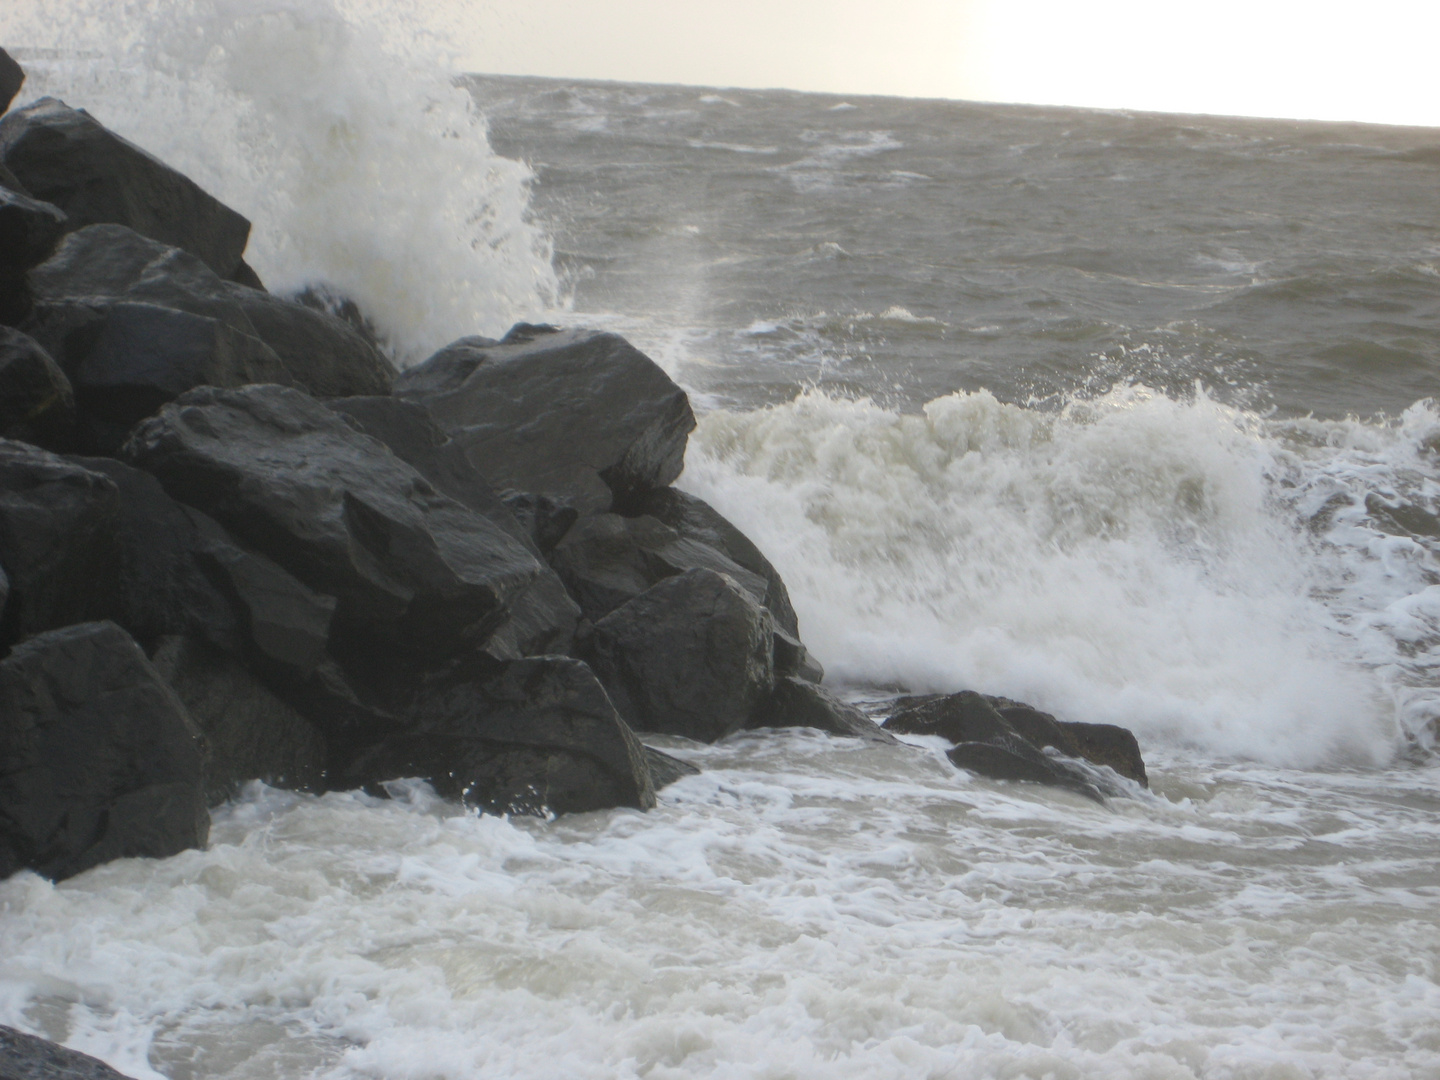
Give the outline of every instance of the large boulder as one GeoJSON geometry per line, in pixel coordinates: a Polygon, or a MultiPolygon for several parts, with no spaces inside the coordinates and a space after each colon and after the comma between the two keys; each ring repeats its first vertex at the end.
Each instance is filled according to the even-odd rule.
{"type": "Polygon", "coordinates": [[[540,567],[534,580],[511,600],[508,617],[483,648],[496,660],[510,660],[529,655],[568,653],[581,612],[555,573],[547,565],[528,531],[471,465],[458,445],[437,426],[423,407],[394,397],[360,396],[330,400],[328,406],[355,422],[366,433],[380,440],[399,458],[424,476],[436,489],[492,522],[529,550],[540,567]]]}
{"type": "Polygon", "coordinates": [[[528,814],[580,812],[623,806],[645,810],[655,804],[645,749],[619,716],[602,686],[585,663],[566,657],[535,657],[512,662],[497,674],[464,666],[432,676],[426,683],[411,714],[412,731],[392,737],[360,756],[346,772],[351,781],[371,784],[401,777],[424,777],[442,794],[491,812],[528,814]]]}
{"type": "Polygon", "coordinates": [[[250,231],[250,222],[203,191],[197,184],[103,126],[84,111],[73,109],[56,99],[47,97],[7,114],[0,122],[0,159],[34,197],[56,205],[68,215],[70,229],[101,223],[124,225],[152,239],[193,253],[224,279],[238,270],[250,231]]]}
{"type": "Polygon", "coordinates": [[[757,709],[747,726],[753,728],[809,727],[839,736],[859,738],[878,743],[895,744],[898,740],[853,706],[841,700],[825,689],[807,680],[793,676],[777,677],[774,690],[757,709]]]}
{"type": "Polygon", "coordinates": [[[49,256],[65,229],[67,218],[57,207],[30,197],[5,182],[14,178],[0,173],[0,323],[15,325],[25,318],[31,307],[30,292],[24,280],[25,272],[49,256]]]}
{"type": "Polygon", "coordinates": [[[547,495],[584,513],[609,510],[617,498],[623,501],[673,481],[681,472],[687,437],[695,424],[686,394],[652,361],[615,334],[585,330],[538,332],[530,327],[495,346],[462,339],[397,378],[395,393],[426,406],[439,424],[459,442],[471,463],[494,488],[547,495]]]}
{"type": "Polygon", "coordinates": [[[357,395],[389,395],[395,375],[394,365],[373,344],[339,317],[244,285],[227,283],[225,294],[244,311],[259,338],[277,354],[296,386],[317,397],[345,397],[357,395]]]}
{"type": "Polygon", "coordinates": [[[203,740],[183,706],[134,641],[112,622],[84,623],[33,637],[17,646],[0,665],[0,878],[26,866],[57,881],[112,859],[138,856],[165,857],[206,843],[209,825],[203,785],[203,740]]]}
{"type": "Polygon", "coordinates": [[[463,647],[482,645],[507,616],[509,600],[534,579],[540,567],[528,550],[503,529],[444,495],[383,445],[304,393],[279,386],[250,386],[235,391],[204,387],[186,393],[137,427],[123,451],[129,460],[157,477],[170,495],[209,514],[249,547],[266,555],[314,589],[337,598],[336,619],[411,654],[436,659],[463,647]]]}
{"type": "Polygon", "coordinates": [[[324,789],[328,746],[318,730],[268,689],[232,655],[194,637],[179,635],[162,639],[152,659],[157,670],[180,699],[205,738],[204,785],[207,804],[213,806],[235,796],[243,783],[257,778],[274,787],[317,792],[324,789]]]}
{"type": "Polygon", "coordinates": [[[623,718],[636,730],[678,735],[711,743],[744,727],[774,686],[773,622],[769,614],[730,578],[708,569],[696,569],[665,579],[596,623],[588,645],[589,659],[623,718]]]}
{"type": "Polygon", "coordinates": [[[75,419],[75,400],[70,382],[58,365],[40,345],[25,334],[6,326],[0,326],[0,438],[13,439],[57,449],[63,448],[70,437],[75,419]]]}
{"type": "Polygon", "coordinates": [[[758,603],[763,603],[767,583],[708,545],[684,537],[656,519],[646,516],[629,519],[616,514],[596,514],[580,519],[550,553],[550,562],[588,619],[597,621],[660,581],[692,569],[704,568],[727,575],[758,603]]]}
{"type": "Polygon", "coordinates": [[[727,519],[702,499],[680,490],[666,487],[639,493],[619,509],[625,514],[650,516],[664,523],[685,538],[705,544],[719,551],[742,567],[765,580],[766,588],[763,604],[772,613],[778,626],[794,638],[799,638],[798,621],[785,585],[779,574],[751,540],[727,519]]]}
{"type": "Polygon", "coordinates": [[[280,358],[257,335],[243,308],[224,295],[224,285],[204,263],[184,251],[149,240],[122,226],[96,225],[67,236],[52,256],[27,275],[35,309],[25,327],[56,359],[74,385],[79,413],[78,442],[88,452],[113,453],[134,424],[179,394],[198,385],[239,386],[254,382],[292,382],[280,358]]]}
{"type": "Polygon", "coordinates": [[[1112,769],[1121,776],[1148,787],[1148,780],[1143,759],[1134,734],[1127,729],[1116,725],[1063,721],[1024,703],[1001,697],[988,697],[989,701],[999,714],[1020,734],[1035,746],[1052,748],[1063,755],[1112,769]]]}
{"type": "Polygon", "coordinates": [[[25,73],[19,64],[4,49],[0,47],[0,113],[7,111],[14,98],[19,92],[25,80],[25,73]]]}
{"type": "Polygon", "coordinates": [[[0,1024],[0,1076],[8,1080],[131,1080],[126,1076],[97,1058],[21,1032],[0,1024]]]}
{"type": "Polygon", "coordinates": [[[118,538],[120,506],[116,485],[104,475],[27,444],[0,439],[0,560],[9,578],[10,592],[0,624],[0,650],[25,636],[79,622],[108,617],[116,610],[120,560],[118,538]]]}

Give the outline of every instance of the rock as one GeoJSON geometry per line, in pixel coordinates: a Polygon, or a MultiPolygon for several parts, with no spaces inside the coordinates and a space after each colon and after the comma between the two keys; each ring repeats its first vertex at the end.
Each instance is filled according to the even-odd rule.
{"type": "Polygon", "coordinates": [[[753,728],[809,727],[841,736],[862,738],[873,742],[895,744],[898,740],[854,707],[840,700],[826,690],[806,680],[792,676],[777,678],[774,690],[755,712],[747,726],[753,728]]]}
{"type": "Polygon", "coordinates": [[[580,517],[579,513],[573,505],[547,496],[509,490],[501,498],[547,560],[554,548],[580,517]]]}
{"type": "Polygon", "coordinates": [[[793,676],[815,684],[822,683],[824,676],[824,668],[808,652],[805,646],[796,638],[777,626],[774,635],[774,663],[777,677],[793,676]]]}
{"type": "Polygon", "coordinates": [[[182,392],[200,385],[237,386],[258,382],[290,383],[291,376],[277,355],[257,335],[243,308],[224,295],[225,286],[203,262],[183,251],[147,239],[122,226],[102,225],[86,228],[67,237],[51,257],[27,275],[36,308],[26,327],[51,353],[74,384],[79,415],[77,435],[81,447],[90,452],[113,454],[133,425],[182,392]]]}
{"type": "Polygon", "coordinates": [[[675,782],[688,776],[700,774],[701,770],[694,765],[649,746],[644,746],[644,752],[653,788],[657,792],[675,782]]]}
{"type": "Polygon", "coordinates": [[[597,514],[580,519],[550,553],[550,562],[587,618],[596,622],[661,580],[691,569],[706,568],[729,576],[759,603],[764,599],[766,583],[713,548],[682,536],[652,517],[625,518],[615,514],[597,514]]]}
{"type": "Polygon", "coordinates": [[[618,715],[599,682],[585,663],[566,657],[534,657],[510,663],[498,675],[463,666],[429,678],[411,715],[414,731],[391,738],[361,756],[346,773],[353,780],[369,783],[408,776],[424,777],[440,794],[492,812],[529,814],[581,812],[623,806],[646,810],[655,803],[645,750],[618,715]]]}
{"type": "Polygon", "coordinates": [[[17,440],[56,449],[63,449],[70,438],[75,419],[75,400],[70,382],[58,365],[40,345],[25,334],[6,326],[0,326],[0,437],[17,440]]]}
{"type": "Polygon", "coordinates": [[[248,239],[250,222],[212,197],[186,177],[105,128],[82,110],[76,110],[53,98],[45,97],[0,119],[0,159],[34,197],[56,205],[68,215],[71,230],[102,223],[124,225],[145,236],[187,251],[203,260],[219,276],[226,279],[237,271],[248,239]]]}
{"type": "Polygon", "coordinates": [[[0,649],[28,635],[84,621],[108,617],[116,610],[120,559],[118,541],[120,507],[118,490],[110,478],[27,444],[0,439],[0,561],[9,577],[10,592],[0,624],[0,649]]]}
{"type": "Polygon", "coordinates": [[[26,1034],[0,1024],[0,1076],[8,1080],[131,1080],[99,1059],[77,1051],[71,1050],[44,1039],[26,1034]]]}
{"type": "Polygon", "coordinates": [[[15,326],[28,315],[31,305],[30,291],[24,280],[25,272],[45,259],[55,247],[66,226],[67,218],[59,209],[16,190],[6,181],[12,179],[0,168],[0,322],[15,326]]]}
{"type": "Polygon", "coordinates": [[[9,579],[2,566],[0,566],[0,620],[3,620],[6,604],[8,600],[10,589],[9,579]]]}
{"type": "Polygon", "coordinates": [[[763,604],[773,615],[778,626],[794,638],[799,639],[798,621],[786,588],[779,574],[749,538],[702,499],[674,488],[659,488],[633,498],[620,508],[621,512],[631,515],[650,515],[674,529],[682,536],[713,547],[742,567],[764,579],[767,584],[763,604]]]}
{"type": "Polygon", "coordinates": [[[312,725],[259,682],[235,657],[194,637],[178,635],[163,639],[152,658],[156,669],[180,699],[205,738],[204,785],[207,804],[213,807],[235,796],[243,783],[256,778],[274,787],[318,792],[324,789],[327,752],[325,740],[312,725]]]}
{"type": "Polygon", "coordinates": [[[607,511],[615,499],[631,499],[674,480],[681,472],[687,436],[696,425],[686,395],[659,367],[616,334],[572,329],[488,347],[458,341],[397,378],[395,394],[425,405],[437,422],[459,442],[470,462],[493,487],[549,496],[584,513],[607,511]]]}
{"type": "Polygon", "coordinates": [[[277,354],[296,386],[317,397],[345,397],[359,395],[389,395],[395,375],[394,366],[374,345],[344,321],[328,313],[237,284],[227,284],[226,294],[246,313],[258,337],[277,354]]]}
{"type": "Polygon", "coordinates": [[[597,622],[588,645],[590,661],[622,716],[636,730],[679,735],[711,743],[745,726],[755,710],[773,689],[773,623],[768,613],[730,579],[709,569],[694,569],[662,581],[597,622]]]}
{"type": "Polygon", "coordinates": [[[965,691],[952,695],[897,699],[895,711],[883,726],[890,732],[938,736],[958,745],[949,755],[957,765],[999,779],[1020,779],[1066,787],[1091,797],[1124,793],[1124,788],[1089,766],[1106,766],[1125,777],[1146,785],[1144,765],[1133,735],[1122,727],[1056,721],[1053,716],[1009,699],[965,691]]]}
{"type": "Polygon", "coordinates": [[[509,616],[483,648],[497,660],[513,660],[525,655],[562,654],[570,650],[580,611],[542,555],[526,529],[471,466],[457,444],[432,421],[423,406],[396,398],[370,396],[335,399],[326,404],[357,422],[366,433],[378,439],[441,492],[492,522],[528,549],[540,567],[534,580],[511,600],[509,616]]]}
{"type": "Polygon", "coordinates": [[[91,622],[41,634],[18,645],[0,665],[0,877],[26,866],[57,881],[112,859],[137,856],[164,857],[205,844],[210,823],[204,797],[202,738],[181,703],[132,639],[112,622],[91,622]]]}
{"type": "Polygon", "coordinates": [[[348,623],[404,652],[437,661],[463,647],[482,645],[506,617],[509,600],[535,578],[540,566],[527,549],[495,524],[445,496],[378,441],[355,430],[339,415],[299,391],[277,386],[250,386],[235,391],[204,387],[186,393],[138,426],[123,451],[129,460],[158,477],[170,495],[213,516],[245,544],[267,556],[315,590],[337,598],[336,623],[348,623]]]}
{"type": "Polygon", "coordinates": [[[25,82],[25,73],[21,67],[4,49],[0,47],[0,113],[6,112],[25,82]]]}

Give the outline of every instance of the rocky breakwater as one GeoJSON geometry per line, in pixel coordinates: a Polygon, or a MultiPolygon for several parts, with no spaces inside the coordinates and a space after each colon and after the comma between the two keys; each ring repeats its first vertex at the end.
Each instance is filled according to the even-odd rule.
{"type": "Polygon", "coordinates": [[[469,336],[398,373],[362,323],[267,291],[243,258],[249,222],[82,111],[45,98],[0,118],[0,877],[27,867],[57,880],[118,856],[165,856],[206,842],[209,810],[251,779],[317,793],[421,776],[443,794],[489,812],[558,813],[654,805],[656,790],[695,769],[644,744],[637,731],[711,742],[745,729],[803,726],[889,745],[900,735],[943,735],[958,766],[988,775],[1058,784],[1097,798],[1124,790],[1115,774],[1145,779],[1133,741],[990,698],[902,699],[884,728],[824,688],[781,577],[754,544],[710,505],[675,488],[694,421],[687,395],[642,353],[613,333],[519,324],[500,340],[469,336]]]}

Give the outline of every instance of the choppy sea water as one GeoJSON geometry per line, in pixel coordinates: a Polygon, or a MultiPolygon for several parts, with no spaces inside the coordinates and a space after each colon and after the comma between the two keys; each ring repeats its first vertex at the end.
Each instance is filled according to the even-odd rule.
{"type": "Polygon", "coordinates": [[[689,388],[702,415],[680,484],[712,501],[755,538],[787,578],[806,639],[844,693],[975,688],[1137,731],[1153,789],[1100,807],[1070,795],[967,777],[931,743],[880,749],[802,732],[744,735],[713,747],[666,744],[706,770],[663,791],[659,808],[537,821],[474,817],[406,785],[391,800],[254,790],[217,813],[209,851],[102,867],[56,887],[25,874],[0,884],[0,1021],[45,1033],[150,1077],[711,1077],[1404,1078],[1440,1075],[1440,769],[1436,766],[1440,409],[1430,399],[1440,365],[1440,131],[1168,117],[759,92],[484,78],[452,83],[439,48],[396,4],[338,9],[320,0],[244,8],[212,1],[140,5],[122,22],[104,5],[53,5],[39,23],[0,13],[6,43],[29,44],[30,93],[55,92],[178,165],[258,222],[250,260],[277,289],[323,280],[359,298],[406,361],[462,332],[498,332],[518,316],[604,325],[628,334],[689,388]]]}

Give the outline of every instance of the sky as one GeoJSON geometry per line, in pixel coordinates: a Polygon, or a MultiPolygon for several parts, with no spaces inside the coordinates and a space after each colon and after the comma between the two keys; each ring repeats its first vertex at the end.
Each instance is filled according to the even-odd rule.
{"type": "Polygon", "coordinates": [[[446,0],[454,9],[455,44],[468,68],[481,72],[739,87],[778,87],[852,94],[886,94],[1096,107],[1440,126],[1440,0],[999,0],[446,0]]]}

